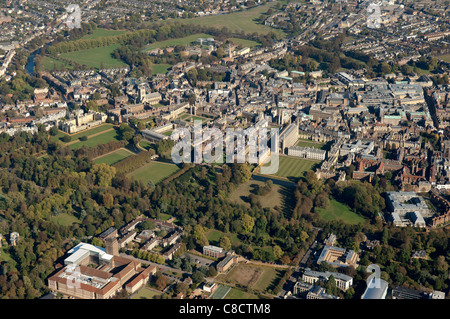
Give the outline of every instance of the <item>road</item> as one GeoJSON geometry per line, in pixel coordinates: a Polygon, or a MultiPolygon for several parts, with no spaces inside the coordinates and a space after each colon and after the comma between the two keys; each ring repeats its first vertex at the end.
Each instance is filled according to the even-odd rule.
{"type": "MultiPolygon", "coordinates": [[[[297,281],[297,279],[301,274],[305,268],[308,260],[314,252],[317,246],[317,241],[315,240],[310,246],[305,254],[299,263],[299,264],[288,279],[282,289],[282,290],[278,296],[283,299],[288,293],[293,291],[294,286],[297,281]]],[[[315,228],[315,230],[318,230],[318,233],[323,229],[319,228],[315,228]]],[[[316,237],[317,239],[317,234],[316,237]]]]}
{"type": "Polygon", "coordinates": [[[163,272],[165,271],[176,272],[182,275],[184,274],[188,274],[191,275],[191,273],[190,272],[186,272],[179,269],[173,268],[169,266],[156,263],[141,259],[135,257],[124,253],[120,253],[120,256],[135,260],[136,261],[143,263],[141,264],[152,265],[158,268],[156,269],[159,270],[163,272]]]}

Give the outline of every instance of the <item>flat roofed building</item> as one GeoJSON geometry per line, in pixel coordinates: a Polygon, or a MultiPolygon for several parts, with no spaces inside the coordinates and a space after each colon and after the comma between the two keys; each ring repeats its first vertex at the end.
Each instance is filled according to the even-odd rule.
{"type": "Polygon", "coordinates": [[[226,252],[223,248],[211,245],[209,245],[203,247],[203,254],[214,258],[220,258],[225,256],[226,252]]]}
{"type": "Polygon", "coordinates": [[[334,267],[343,267],[352,266],[357,267],[357,263],[359,258],[357,253],[352,250],[347,251],[343,248],[325,245],[322,251],[317,260],[317,264],[321,264],[322,262],[326,262],[334,267]]]}
{"type": "Polygon", "coordinates": [[[302,281],[309,283],[314,284],[319,281],[328,281],[331,276],[333,276],[335,280],[337,287],[344,291],[345,291],[353,285],[353,278],[347,275],[339,273],[331,272],[327,271],[327,272],[312,271],[311,269],[307,268],[306,269],[302,276],[302,281]]]}
{"type": "Polygon", "coordinates": [[[321,160],[321,161],[325,160],[327,151],[315,148],[303,147],[296,146],[292,146],[288,148],[288,155],[293,156],[299,157],[307,159],[317,160],[321,160]]]}
{"type": "Polygon", "coordinates": [[[106,299],[110,298],[130,283],[132,288],[136,289],[137,282],[133,281],[138,276],[146,282],[150,274],[156,272],[154,265],[147,268],[141,267],[141,263],[129,258],[107,254],[103,248],[84,243],[80,243],[68,251],[69,256],[64,260],[65,266],[60,269],[48,279],[48,286],[52,291],[60,293],[71,298],[82,299],[106,299]]]}

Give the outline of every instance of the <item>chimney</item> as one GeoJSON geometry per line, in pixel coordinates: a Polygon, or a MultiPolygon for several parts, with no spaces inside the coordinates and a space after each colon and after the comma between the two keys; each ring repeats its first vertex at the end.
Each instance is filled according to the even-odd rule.
{"type": "Polygon", "coordinates": [[[105,239],[106,253],[114,256],[118,256],[119,254],[119,247],[118,243],[117,238],[111,238],[111,237],[105,239]]]}

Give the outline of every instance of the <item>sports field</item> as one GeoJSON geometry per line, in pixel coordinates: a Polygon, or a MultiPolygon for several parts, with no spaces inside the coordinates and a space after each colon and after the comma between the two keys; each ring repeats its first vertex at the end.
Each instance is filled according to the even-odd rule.
{"type": "Polygon", "coordinates": [[[148,184],[149,181],[152,181],[155,185],[165,179],[172,175],[179,170],[179,167],[174,164],[165,163],[161,162],[154,162],[154,161],[147,164],[128,174],[128,177],[138,179],[136,180],[141,180],[144,184],[148,184]]]}
{"type": "Polygon", "coordinates": [[[352,211],[344,204],[332,199],[328,208],[325,209],[319,208],[316,209],[322,219],[328,221],[334,221],[341,220],[347,224],[353,225],[361,223],[364,223],[365,219],[359,215],[352,211]]]}
{"type": "Polygon", "coordinates": [[[258,299],[258,297],[256,295],[249,293],[237,288],[232,288],[228,293],[225,298],[226,299],[258,299]]]}
{"type": "MultiPolygon", "coordinates": [[[[289,179],[303,177],[305,172],[313,169],[314,166],[320,164],[320,161],[310,160],[299,158],[287,156],[279,156],[279,168],[277,172],[273,175],[289,179]]],[[[269,164],[266,163],[265,166],[269,164]]]]}
{"type": "Polygon", "coordinates": [[[230,292],[231,288],[231,287],[226,286],[222,285],[219,285],[217,289],[210,295],[211,299],[224,299],[229,292],[230,292]]]}
{"type": "Polygon", "coordinates": [[[130,151],[122,148],[115,151],[95,159],[94,162],[95,164],[105,163],[109,165],[112,165],[134,154],[130,151]]]}

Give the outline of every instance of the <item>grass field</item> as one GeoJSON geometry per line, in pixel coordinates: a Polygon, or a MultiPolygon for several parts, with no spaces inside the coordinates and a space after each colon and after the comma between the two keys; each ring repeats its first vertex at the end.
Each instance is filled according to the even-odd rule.
{"type": "Polygon", "coordinates": [[[118,138],[117,131],[114,129],[110,131],[107,131],[98,135],[90,137],[85,141],[79,141],[68,146],[72,149],[78,149],[84,146],[88,147],[92,147],[100,144],[104,144],[114,140],[118,141],[118,138]]]}
{"type": "MultiPolygon", "coordinates": [[[[229,200],[234,203],[244,205],[250,207],[250,204],[248,200],[248,196],[253,192],[251,192],[256,185],[263,187],[266,183],[259,181],[251,180],[247,182],[241,184],[229,195],[229,200]]],[[[273,207],[277,206],[281,207],[283,200],[283,196],[281,190],[282,187],[279,185],[273,185],[271,191],[267,194],[263,196],[257,196],[258,199],[262,207],[275,208],[273,207]]]]}
{"type": "Polygon", "coordinates": [[[255,41],[245,39],[237,38],[230,38],[229,40],[235,44],[239,46],[244,48],[245,47],[249,47],[251,48],[260,45],[260,43],[255,41]]]}
{"type": "Polygon", "coordinates": [[[168,71],[172,66],[173,65],[167,64],[153,64],[152,66],[152,70],[153,74],[166,74],[168,71]]]}
{"type": "Polygon", "coordinates": [[[160,295],[161,295],[161,293],[151,289],[144,287],[134,295],[133,295],[131,299],[153,299],[155,296],[160,295]]]}
{"type": "MultiPolygon", "coordinates": [[[[99,69],[102,63],[105,68],[123,67],[127,65],[123,62],[115,58],[110,54],[116,49],[122,45],[120,44],[115,44],[106,46],[90,49],[71,52],[59,54],[60,57],[77,63],[81,65],[85,65],[89,68],[95,68],[99,69]]],[[[52,57],[45,56],[42,62],[43,69],[49,71],[53,70],[55,63],[57,66],[64,65],[68,70],[72,68],[68,63],[51,58],[52,57]]]]}
{"type": "MultiPolygon", "coordinates": [[[[90,129],[77,133],[71,135],[72,139],[72,141],[76,141],[74,140],[78,139],[83,136],[89,136],[103,132],[110,129],[114,127],[114,125],[107,123],[100,125],[90,129]]],[[[65,135],[67,135],[63,132],[60,132],[65,135]]]]}
{"type": "MultiPolygon", "coordinates": [[[[309,160],[287,156],[279,156],[279,168],[277,172],[273,175],[285,178],[292,180],[296,180],[300,177],[303,177],[305,172],[313,169],[316,165],[320,164],[320,161],[309,160]]],[[[269,165],[267,162],[264,166],[269,165]]]]}
{"type": "Polygon", "coordinates": [[[303,147],[308,147],[312,148],[323,149],[324,148],[326,144],[324,143],[314,142],[309,140],[299,139],[297,143],[296,142],[296,146],[303,147]]]}
{"type": "Polygon", "coordinates": [[[225,298],[226,299],[258,299],[258,297],[256,295],[249,293],[237,288],[232,288],[228,293],[225,298]]]}
{"type": "Polygon", "coordinates": [[[125,149],[118,149],[118,150],[109,154],[100,157],[94,160],[94,163],[99,164],[101,163],[105,163],[109,165],[112,165],[134,154],[130,151],[125,149]]]}
{"type": "Polygon", "coordinates": [[[168,177],[172,175],[179,170],[179,167],[174,164],[165,163],[159,162],[150,162],[127,175],[131,178],[134,178],[142,181],[145,185],[151,180],[155,185],[168,177]]]}
{"type": "Polygon", "coordinates": [[[238,264],[231,269],[228,273],[218,275],[217,279],[227,283],[244,286],[254,290],[257,290],[263,293],[275,286],[286,270],[277,269],[265,266],[254,265],[248,264],[238,264]]]}
{"type": "Polygon", "coordinates": [[[10,255],[7,251],[8,247],[6,246],[2,246],[4,247],[0,247],[0,262],[4,262],[9,263],[14,266],[16,266],[16,261],[13,260],[10,255]]]}
{"type": "Polygon", "coordinates": [[[72,215],[70,215],[66,213],[62,213],[57,216],[52,216],[51,219],[54,222],[59,225],[64,226],[69,226],[75,223],[81,223],[81,221],[79,219],[72,215]]]}
{"type": "Polygon", "coordinates": [[[163,41],[158,41],[150,44],[146,46],[143,50],[143,51],[147,51],[152,50],[158,48],[162,49],[168,47],[174,46],[176,45],[180,45],[184,46],[196,41],[199,38],[209,38],[214,36],[210,36],[212,35],[201,33],[197,33],[199,34],[195,34],[188,36],[180,38],[171,39],[163,41]]]}
{"type": "Polygon", "coordinates": [[[277,2],[284,3],[283,1],[274,1],[261,6],[240,12],[236,12],[229,14],[208,16],[185,19],[178,18],[165,20],[168,22],[178,22],[188,24],[193,24],[216,27],[221,28],[226,27],[232,31],[251,33],[255,32],[267,34],[267,33],[272,32],[281,37],[285,34],[281,30],[272,28],[256,22],[260,15],[266,13],[269,8],[275,8],[277,2]]]}
{"type": "Polygon", "coordinates": [[[208,231],[205,234],[210,244],[215,245],[219,245],[220,240],[223,236],[227,236],[230,238],[232,245],[239,245],[241,242],[238,238],[236,234],[227,234],[222,232],[218,230],[213,229],[208,231]]]}
{"type": "Polygon", "coordinates": [[[353,225],[361,223],[364,223],[365,219],[357,214],[353,212],[344,204],[332,199],[328,208],[326,209],[318,208],[317,211],[323,220],[330,221],[342,220],[344,223],[353,225]]]}
{"type": "Polygon", "coordinates": [[[98,38],[103,37],[113,36],[125,33],[127,31],[123,30],[111,30],[100,28],[96,29],[95,29],[92,34],[89,34],[82,37],[81,39],[94,39],[98,38]]]}

